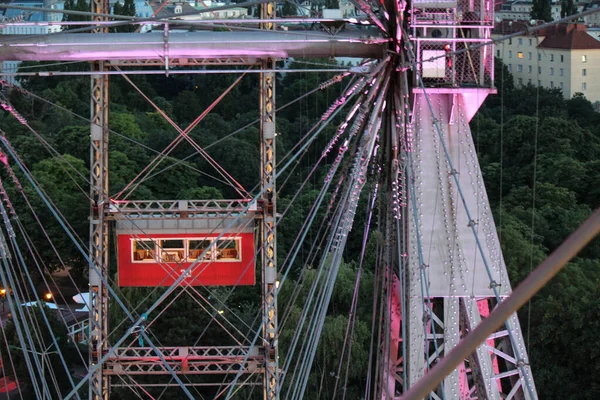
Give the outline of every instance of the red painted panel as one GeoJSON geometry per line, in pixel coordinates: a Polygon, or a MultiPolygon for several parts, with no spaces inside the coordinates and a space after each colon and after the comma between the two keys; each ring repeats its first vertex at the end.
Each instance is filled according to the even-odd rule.
{"type": "Polygon", "coordinates": [[[0,393],[8,393],[12,391],[17,389],[18,386],[16,382],[11,379],[7,377],[0,377],[0,393]]]}
{"type": "MultiPolygon", "coordinates": [[[[132,262],[132,239],[170,239],[193,238],[217,238],[219,234],[208,235],[198,234],[150,234],[143,237],[134,237],[130,235],[118,235],[118,282],[120,287],[160,286],[169,286],[193,263],[189,262],[132,262]]],[[[194,286],[218,286],[255,285],[255,268],[254,237],[253,233],[239,233],[234,236],[241,238],[241,261],[225,261],[197,262],[190,275],[182,282],[194,286]]],[[[221,239],[227,239],[226,235],[221,239]]]]}

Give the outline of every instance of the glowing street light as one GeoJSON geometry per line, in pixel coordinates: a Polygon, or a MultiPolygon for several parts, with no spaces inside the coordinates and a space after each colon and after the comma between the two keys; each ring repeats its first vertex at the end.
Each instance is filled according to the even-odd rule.
{"type": "Polygon", "coordinates": [[[2,312],[6,311],[5,310],[5,303],[7,291],[5,288],[0,288],[0,295],[2,299],[2,312]]]}
{"type": "Polygon", "coordinates": [[[44,295],[45,299],[49,301],[49,299],[50,301],[53,297],[52,293],[49,292],[44,295]]]}

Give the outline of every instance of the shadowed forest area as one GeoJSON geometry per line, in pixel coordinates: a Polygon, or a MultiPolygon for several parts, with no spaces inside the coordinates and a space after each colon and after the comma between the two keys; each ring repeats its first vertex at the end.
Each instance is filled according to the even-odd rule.
{"type": "MultiPolygon", "coordinates": [[[[497,61],[498,95],[490,96],[470,123],[512,284],[516,285],[600,205],[600,115],[582,95],[565,101],[559,89],[515,88],[510,73],[497,61]]],[[[22,87],[9,89],[6,94],[14,108],[27,119],[35,134],[6,111],[0,115],[0,127],[17,152],[79,236],[87,244],[89,208],[89,115],[90,79],[79,78],[28,78],[21,81],[22,87]]],[[[600,329],[600,309],[595,301],[600,297],[600,240],[595,240],[519,314],[540,399],[600,399],[600,351],[593,338],[600,329]]],[[[258,74],[247,74],[189,134],[249,192],[256,193],[259,173],[258,74]]],[[[110,193],[119,193],[157,154],[163,151],[178,134],[165,120],[123,77],[113,76],[110,88],[110,193]]],[[[362,198],[326,319],[305,398],[332,399],[354,289],[366,216],[366,201],[362,198]]],[[[276,91],[278,108],[297,100],[277,113],[277,157],[282,160],[339,96],[347,80],[302,97],[334,75],[316,72],[279,74],[276,91]]],[[[235,191],[218,179],[214,169],[183,142],[159,165],[152,178],[139,184],[131,199],[191,199],[236,198],[235,191]]],[[[336,124],[330,124],[296,164],[279,178],[278,211],[286,210],[285,223],[278,226],[278,259],[284,261],[327,175],[327,167],[338,155],[333,151],[326,155],[326,163],[309,179],[297,199],[291,201],[336,131],[336,124]]],[[[183,129],[193,122],[239,76],[200,75],[130,76],[137,87],[183,129]]],[[[364,393],[370,341],[372,296],[377,235],[370,235],[362,274],[353,349],[346,390],[347,399],[359,399],[364,393]]],[[[192,344],[208,324],[210,316],[203,313],[189,296],[182,296],[177,307],[162,315],[152,330],[164,346],[192,344]]],[[[23,186],[40,219],[82,289],[87,288],[87,263],[30,186],[23,186]]],[[[283,360],[301,311],[297,305],[289,306],[293,288],[310,251],[310,239],[292,267],[291,280],[283,287],[279,302],[282,324],[280,356],[283,360]]],[[[259,286],[237,288],[227,302],[243,322],[252,325],[260,300],[259,286]]],[[[148,288],[130,288],[117,291],[132,304],[149,304],[161,295],[159,290],[147,298],[148,288]]],[[[20,218],[33,240],[44,244],[44,236],[23,204],[14,201],[20,218]]],[[[62,268],[49,245],[37,248],[48,272],[62,268]]],[[[223,344],[221,335],[211,326],[203,337],[203,344],[223,344]]],[[[125,318],[115,306],[110,316],[113,327],[125,318]]],[[[210,288],[210,296],[228,296],[229,288],[210,288]]],[[[10,198],[20,198],[17,187],[5,184],[10,198]]],[[[126,391],[114,390],[112,398],[129,398],[126,391]]],[[[310,282],[315,270],[305,272],[302,283],[310,282]]],[[[111,275],[116,275],[115,254],[111,254],[111,275]]],[[[317,235],[318,223],[308,231],[308,238],[317,235]]],[[[9,183],[11,178],[0,168],[2,180],[9,183]]],[[[304,285],[297,296],[308,296],[308,288],[304,285]]],[[[113,335],[122,335],[127,327],[123,324],[113,335]]]]}

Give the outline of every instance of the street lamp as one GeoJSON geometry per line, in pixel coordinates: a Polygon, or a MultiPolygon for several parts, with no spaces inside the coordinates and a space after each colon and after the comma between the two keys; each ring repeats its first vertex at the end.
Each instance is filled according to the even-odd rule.
{"type": "Polygon", "coordinates": [[[47,301],[50,301],[53,297],[52,293],[50,292],[47,293],[46,292],[44,296],[47,301]]]}
{"type": "Polygon", "coordinates": [[[5,310],[5,302],[7,290],[5,288],[1,288],[0,291],[0,295],[2,298],[2,312],[6,311],[5,310]]]}

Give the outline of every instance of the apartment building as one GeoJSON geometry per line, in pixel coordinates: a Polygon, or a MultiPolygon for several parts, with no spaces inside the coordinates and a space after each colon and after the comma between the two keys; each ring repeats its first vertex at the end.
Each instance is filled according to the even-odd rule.
{"type": "MultiPolygon", "coordinates": [[[[583,22],[588,26],[600,26],[600,12],[596,12],[588,15],[583,18],[583,22]]],[[[592,9],[596,9],[600,8],[600,0],[594,0],[584,5],[583,10],[586,11],[592,9]]]]}
{"type": "MultiPolygon", "coordinates": [[[[590,102],[600,102],[600,41],[589,35],[584,24],[563,24],[541,31],[534,36],[520,36],[498,43],[495,48],[497,57],[503,60],[514,77],[515,85],[520,86],[530,84],[550,88],[560,88],[567,99],[579,92],[584,94],[590,102]]],[[[522,21],[514,21],[509,25],[508,21],[502,21],[493,32],[493,37],[501,37],[511,30],[515,32],[521,31],[526,23],[522,21]]]]}
{"type": "MultiPolygon", "coordinates": [[[[533,2],[525,0],[512,0],[502,4],[499,10],[495,12],[495,17],[499,20],[531,20],[531,13],[533,6],[533,2]]],[[[561,18],[560,14],[561,12],[561,1],[551,0],[551,15],[553,20],[557,20],[561,18]]]]}
{"type": "MultiPolygon", "coordinates": [[[[0,19],[4,24],[0,25],[0,35],[23,35],[27,34],[36,35],[41,35],[59,32],[62,26],[56,25],[48,25],[43,22],[61,21],[62,15],[58,13],[46,13],[39,11],[25,11],[17,9],[8,8],[0,11],[0,19]]],[[[45,7],[59,10],[63,9],[63,2],[57,2],[45,0],[26,0],[18,2],[14,2],[10,5],[25,7],[45,7]]],[[[20,62],[16,61],[4,61],[0,63],[0,76],[3,73],[16,73],[20,62]]],[[[2,78],[13,84],[18,83],[13,75],[3,75],[2,78]]]]}

